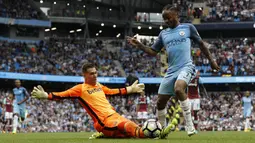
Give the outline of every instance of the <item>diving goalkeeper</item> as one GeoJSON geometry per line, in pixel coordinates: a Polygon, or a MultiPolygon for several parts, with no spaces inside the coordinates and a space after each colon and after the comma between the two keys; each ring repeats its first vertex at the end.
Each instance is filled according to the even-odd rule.
{"type": "MultiPolygon", "coordinates": [[[[92,118],[94,122],[94,127],[98,132],[92,135],[91,139],[106,137],[123,138],[131,137],[142,138],[146,138],[142,130],[138,125],[131,121],[123,117],[117,113],[111,105],[106,98],[106,95],[124,95],[134,93],[142,93],[145,87],[144,84],[138,84],[138,81],[135,81],[132,85],[125,88],[114,89],[110,89],[107,87],[97,82],[97,72],[96,67],[92,64],[88,63],[83,65],[82,70],[85,81],[83,84],[79,84],[65,91],[61,92],[53,92],[49,93],[45,92],[43,88],[40,85],[34,88],[32,92],[32,97],[34,98],[56,100],[70,98],[76,98],[83,107],[92,118]]],[[[171,128],[175,125],[171,125],[164,128],[158,138],[165,138],[171,132],[171,128]]]]}

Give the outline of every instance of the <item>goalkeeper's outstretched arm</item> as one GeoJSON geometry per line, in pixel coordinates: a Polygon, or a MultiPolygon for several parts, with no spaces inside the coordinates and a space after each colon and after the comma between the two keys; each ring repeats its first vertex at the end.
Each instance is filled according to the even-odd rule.
{"type": "Polygon", "coordinates": [[[125,88],[119,88],[111,89],[105,86],[102,86],[102,88],[105,94],[108,95],[123,95],[135,93],[140,93],[144,91],[145,85],[143,83],[139,83],[138,85],[138,80],[136,80],[132,85],[125,88]]]}
{"type": "Polygon", "coordinates": [[[33,98],[46,99],[56,99],[69,98],[80,97],[81,95],[81,91],[82,85],[80,84],[81,85],[77,85],[65,91],[61,92],[52,92],[48,93],[44,91],[44,89],[40,85],[36,87],[34,87],[33,92],[32,90],[32,94],[31,92],[33,98]]]}

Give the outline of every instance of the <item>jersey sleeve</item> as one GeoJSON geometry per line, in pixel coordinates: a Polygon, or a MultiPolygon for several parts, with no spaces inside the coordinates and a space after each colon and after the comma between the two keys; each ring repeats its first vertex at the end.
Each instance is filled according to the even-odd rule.
{"type": "Polygon", "coordinates": [[[48,94],[48,99],[56,99],[71,98],[76,98],[81,96],[82,84],[78,84],[80,85],[77,85],[65,91],[61,92],[53,92],[48,94]]]}
{"type": "Polygon", "coordinates": [[[23,91],[26,96],[29,96],[29,94],[27,90],[25,89],[27,88],[23,88],[23,91]]]}
{"type": "Polygon", "coordinates": [[[190,37],[194,42],[199,43],[202,39],[199,34],[197,30],[194,25],[190,24],[189,27],[190,25],[190,37]]]}
{"type": "Polygon", "coordinates": [[[161,50],[164,46],[162,38],[162,32],[161,32],[158,37],[154,44],[152,46],[152,50],[157,51],[155,52],[160,52],[161,50]]]}
{"type": "Polygon", "coordinates": [[[119,88],[111,89],[103,85],[101,85],[103,92],[107,95],[126,95],[127,93],[127,92],[126,88],[119,88]]]}

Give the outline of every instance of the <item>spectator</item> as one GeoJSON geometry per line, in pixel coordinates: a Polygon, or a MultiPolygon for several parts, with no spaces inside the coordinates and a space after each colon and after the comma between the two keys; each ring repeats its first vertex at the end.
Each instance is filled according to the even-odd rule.
{"type": "Polygon", "coordinates": [[[40,19],[40,15],[39,15],[38,11],[37,11],[25,1],[21,0],[1,0],[0,5],[0,13],[1,17],[13,18],[20,19],[40,19]]]}
{"type": "MultiPolygon", "coordinates": [[[[122,76],[135,75],[138,77],[160,77],[162,72],[163,74],[165,69],[160,68],[161,64],[166,64],[160,59],[164,57],[164,54],[160,54],[156,57],[152,57],[141,51],[137,53],[137,49],[131,48],[127,45],[123,46],[124,41],[106,40],[102,41],[93,39],[87,43],[71,40],[62,40],[55,38],[48,41],[42,41],[40,44],[0,41],[1,50],[0,48],[0,71],[26,73],[60,75],[67,75],[80,76],[80,70],[83,63],[88,61],[94,63],[100,69],[99,76],[105,76],[118,77],[122,76]]],[[[254,46],[255,44],[254,40],[245,38],[246,39],[224,39],[218,40],[212,39],[207,41],[211,46],[210,50],[213,57],[221,67],[221,73],[214,73],[209,66],[209,62],[197,47],[196,45],[192,45],[192,56],[197,69],[199,70],[202,76],[208,76],[215,75],[219,76],[226,74],[233,76],[246,76],[255,74],[255,66],[254,59],[255,50],[254,46]]],[[[141,42],[146,45],[150,45],[154,43],[154,39],[141,38],[141,42]]]]}
{"type": "Polygon", "coordinates": [[[253,13],[249,12],[249,8],[251,7],[251,4],[249,0],[244,1],[246,0],[228,1],[230,0],[214,1],[209,0],[205,3],[207,3],[207,6],[209,6],[209,15],[208,15],[200,20],[203,22],[212,22],[231,21],[237,22],[244,21],[253,21],[253,13]]]}

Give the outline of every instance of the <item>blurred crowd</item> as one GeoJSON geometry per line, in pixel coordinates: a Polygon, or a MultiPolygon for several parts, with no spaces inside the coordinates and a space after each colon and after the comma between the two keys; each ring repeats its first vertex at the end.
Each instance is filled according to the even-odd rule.
{"type": "MultiPolygon", "coordinates": [[[[191,22],[193,18],[197,18],[201,19],[201,22],[231,22],[250,21],[254,21],[255,17],[254,13],[250,11],[254,6],[254,2],[251,0],[207,0],[199,7],[198,7],[190,1],[182,0],[173,1],[173,6],[179,7],[180,19],[181,22],[191,22]]],[[[77,17],[85,17],[85,7],[81,5],[74,4],[70,5],[64,6],[58,9],[53,6],[53,11],[49,10],[48,14],[54,16],[77,17]]],[[[134,16],[134,20],[138,22],[149,22],[156,21],[160,22],[161,20],[150,15],[150,13],[143,13],[139,12],[134,16]]],[[[112,16],[111,11],[106,10],[102,10],[96,15],[92,15],[101,18],[111,18],[112,16]]],[[[123,18],[119,15],[115,15],[115,17],[120,19],[123,18]]],[[[122,7],[119,13],[123,13],[122,7]]]]}
{"type": "Polygon", "coordinates": [[[222,0],[218,1],[214,0],[207,0],[206,4],[209,6],[208,16],[207,14],[205,17],[201,17],[202,13],[200,13],[201,18],[202,18],[202,22],[221,22],[232,21],[236,22],[245,21],[254,21],[255,19],[254,13],[253,13],[249,11],[252,7],[252,1],[250,0],[222,0]]]}
{"type": "Polygon", "coordinates": [[[76,44],[71,41],[58,41],[54,40],[44,43],[43,41],[39,44],[33,44],[17,43],[4,41],[0,41],[0,57],[1,61],[0,70],[3,71],[12,72],[29,73],[40,74],[63,75],[81,75],[81,68],[82,64],[88,61],[96,64],[99,70],[99,76],[120,76],[120,73],[116,65],[115,67],[114,58],[115,58],[114,53],[110,52],[103,48],[101,44],[97,41],[92,44],[88,44],[80,43],[76,44]]]}
{"type": "Polygon", "coordinates": [[[136,48],[129,45],[126,45],[126,47],[120,49],[120,56],[121,58],[119,59],[121,63],[121,64],[125,71],[127,75],[132,74],[138,77],[155,77],[159,76],[160,70],[160,57],[159,55],[156,57],[151,56],[140,50],[136,48]]]}
{"type": "Polygon", "coordinates": [[[36,51],[35,46],[36,45],[28,45],[24,43],[16,43],[4,41],[0,41],[0,47],[1,45],[0,52],[0,58],[1,62],[0,69],[2,71],[14,72],[27,73],[31,73],[38,74],[36,73],[45,74],[59,74],[56,70],[52,65],[48,63],[47,59],[41,50],[36,51]]]}
{"type": "MultiPolygon", "coordinates": [[[[0,71],[13,72],[58,75],[70,75],[77,76],[81,75],[81,68],[83,63],[88,62],[94,63],[98,68],[99,76],[107,76],[116,77],[132,75],[139,77],[160,77],[161,75],[163,65],[167,65],[167,63],[162,63],[163,54],[159,54],[155,57],[149,55],[136,48],[122,42],[117,42],[113,40],[104,40],[92,39],[88,42],[79,42],[71,40],[62,40],[52,39],[48,41],[42,41],[38,44],[30,44],[14,42],[0,41],[0,61],[1,59],[0,67],[0,71]]],[[[245,38],[239,39],[218,39],[208,40],[209,47],[213,57],[221,67],[220,73],[215,73],[211,70],[210,65],[208,60],[198,47],[199,46],[193,44],[191,53],[196,67],[200,72],[202,76],[220,76],[225,74],[235,76],[246,76],[255,74],[255,56],[254,58],[255,50],[255,44],[254,40],[245,38]]],[[[150,46],[155,42],[153,38],[149,40],[140,39],[143,44],[150,46]]]]}
{"type": "MultiPolygon", "coordinates": [[[[244,129],[244,125],[245,121],[243,117],[242,103],[241,103],[243,95],[243,93],[235,92],[216,92],[214,93],[208,93],[208,95],[204,95],[201,99],[201,109],[198,114],[199,116],[199,126],[200,130],[205,131],[239,131],[244,129]]],[[[255,129],[255,115],[253,111],[251,115],[252,115],[251,124],[252,129],[255,129]]],[[[253,95],[253,104],[255,100],[254,96],[253,95]]]]}
{"type": "Polygon", "coordinates": [[[44,52],[51,64],[53,64],[55,68],[59,70],[59,72],[60,70],[62,75],[74,75],[76,76],[81,75],[81,69],[82,65],[86,62],[94,63],[98,68],[98,72],[99,76],[110,76],[112,77],[121,76],[119,70],[114,62],[119,57],[117,57],[115,52],[112,52],[106,49],[103,44],[101,40],[97,40],[93,41],[90,43],[77,43],[70,41],[71,42],[66,42],[55,40],[54,39],[47,43],[46,44],[48,48],[44,52]]]}
{"type": "MultiPolygon", "coordinates": [[[[221,70],[219,74],[229,74],[235,76],[254,75],[255,73],[255,62],[254,64],[255,58],[254,56],[255,52],[255,43],[253,40],[249,40],[246,38],[242,38],[240,39],[233,39],[213,40],[207,41],[211,46],[210,45],[210,50],[214,59],[217,59],[217,62],[220,67],[221,65],[221,70]]],[[[192,53],[193,59],[195,64],[202,74],[203,75],[210,75],[210,76],[214,74],[210,67],[208,59],[202,54],[201,53],[200,49],[196,48],[195,47],[192,51],[192,53]]]]}
{"type": "MultiPolygon", "coordinates": [[[[222,0],[218,1],[214,0],[209,0],[205,1],[205,7],[194,7],[192,3],[183,0],[179,0],[174,2],[174,6],[178,6],[180,11],[180,20],[183,22],[191,22],[190,17],[196,18],[200,18],[202,22],[222,22],[232,21],[236,22],[245,21],[254,21],[255,19],[254,13],[249,11],[249,10],[253,8],[254,2],[251,0],[222,0]]],[[[41,12],[32,7],[27,1],[17,0],[0,0],[0,16],[3,17],[22,19],[40,19],[41,12]]],[[[74,3],[71,5],[59,6],[52,5],[52,9],[48,11],[48,15],[53,16],[76,17],[85,17],[86,11],[86,6],[78,3],[74,3]]],[[[149,13],[139,13],[135,16],[135,20],[139,22],[146,22],[150,21],[149,13]]],[[[104,18],[114,18],[112,13],[108,10],[103,10],[99,11],[99,13],[93,16],[104,18]]],[[[120,13],[124,13],[123,6],[115,17],[121,19],[123,18],[120,13]]]]}
{"type": "Polygon", "coordinates": [[[40,17],[40,16],[39,12],[32,7],[26,0],[0,0],[0,17],[14,18],[19,19],[39,19],[40,17]]]}

